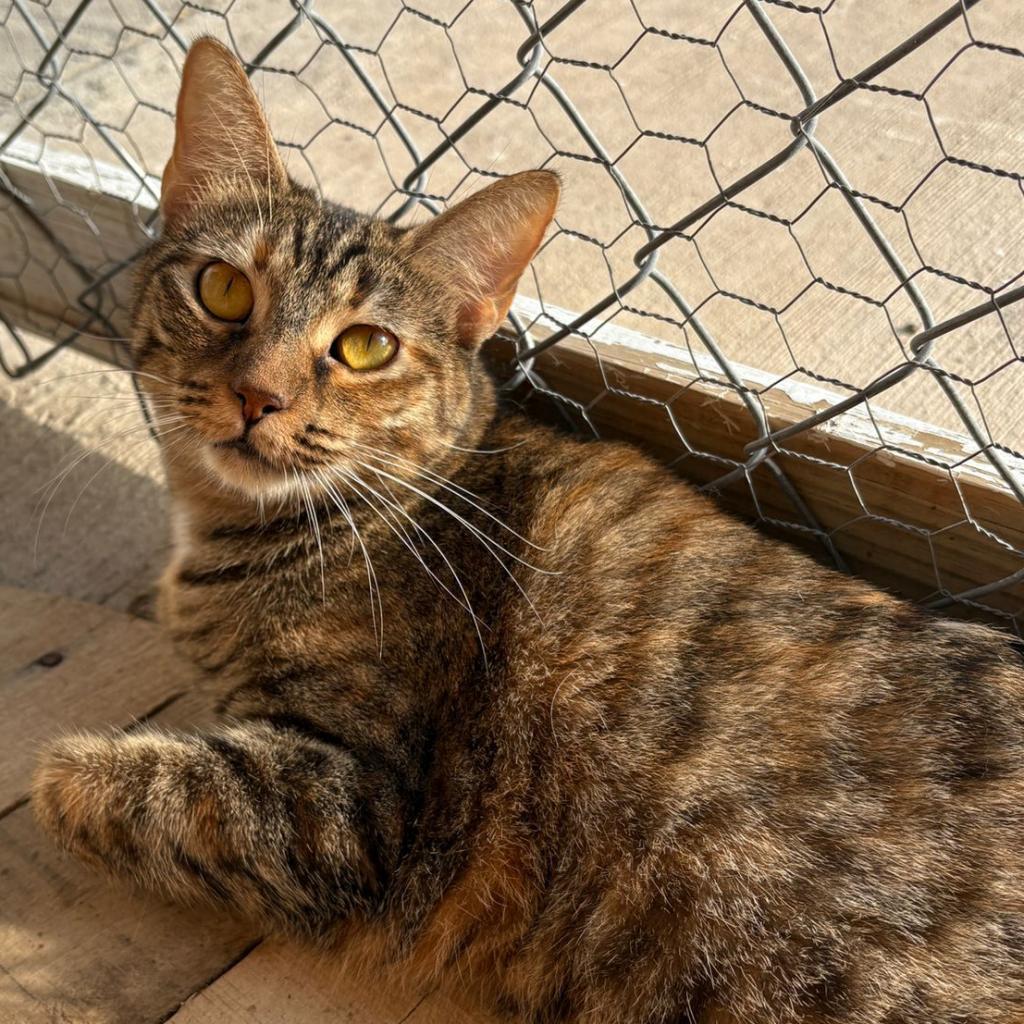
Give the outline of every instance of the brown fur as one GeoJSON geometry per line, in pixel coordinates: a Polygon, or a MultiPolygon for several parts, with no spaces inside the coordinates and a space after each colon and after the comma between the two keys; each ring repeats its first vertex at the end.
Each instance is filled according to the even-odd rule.
{"type": "MultiPolygon", "coordinates": [[[[980,626],[942,620],[831,571],[739,524],[633,448],[566,438],[498,408],[475,346],[496,324],[552,213],[556,182],[538,171],[502,182],[434,225],[405,232],[327,204],[275,175],[261,128],[251,117],[242,136],[256,143],[189,179],[178,156],[166,230],[141,264],[134,355],[163,423],[177,549],[162,583],[162,621],[218,689],[227,720],[216,733],[85,736],[58,742],[39,768],[34,797],[40,819],[67,849],[117,874],[179,898],[223,904],[279,929],[403,964],[410,972],[471,982],[493,1003],[536,1021],[613,1021],[637,1024],[1007,1024],[1024,1020],[1024,669],[1004,636],[980,626]],[[258,305],[243,326],[214,323],[195,301],[195,274],[211,259],[226,259],[250,276],[258,305]],[[400,356],[378,372],[352,374],[325,358],[333,339],[348,323],[381,323],[401,340],[400,356]],[[232,382],[243,378],[288,400],[245,434],[267,462],[212,447],[244,430],[232,382]]],[[[245,84],[226,53],[207,41],[193,51],[185,82],[234,82],[206,101],[245,111],[245,84]]]]}

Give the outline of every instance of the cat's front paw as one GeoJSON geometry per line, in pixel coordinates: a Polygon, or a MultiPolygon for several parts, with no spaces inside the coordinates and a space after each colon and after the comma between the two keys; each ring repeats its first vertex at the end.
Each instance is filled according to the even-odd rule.
{"type": "Polygon", "coordinates": [[[104,736],[83,734],[55,741],[44,751],[33,778],[31,798],[37,820],[62,848],[97,866],[111,868],[111,856],[122,844],[127,816],[131,814],[130,794],[116,739],[104,736]]]}

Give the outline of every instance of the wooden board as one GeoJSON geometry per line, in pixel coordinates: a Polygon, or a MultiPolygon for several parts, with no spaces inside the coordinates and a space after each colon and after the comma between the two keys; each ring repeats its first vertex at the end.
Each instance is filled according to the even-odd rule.
{"type": "Polygon", "coordinates": [[[0,929],[0,973],[11,987],[0,1003],[0,1019],[6,1024],[32,1024],[58,1020],[81,1024],[144,1024],[161,1020],[191,994],[250,948],[254,939],[250,929],[229,920],[176,908],[110,883],[54,850],[35,824],[28,805],[0,819],[0,873],[3,877],[0,929]]]}
{"type": "MultiPolygon", "coordinates": [[[[1024,567],[1024,509],[983,457],[958,467],[954,478],[942,466],[954,466],[964,459],[964,442],[949,433],[860,409],[844,415],[824,429],[808,431],[788,440],[777,461],[855,572],[908,597],[922,598],[943,587],[954,594],[1010,576],[1024,567]],[[880,447],[879,435],[913,454],[880,447]]],[[[634,332],[617,331],[602,345],[600,365],[591,346],[571,337],[539,356],[535,369],[552,389],[582,404],[604,437],[633,440],[697,484],[708,483],[728,468],[695,454],[685,458],[677,427],[695,451],[743,461],[745,444],[755,437],[750,415],[733,390],[706,383],[714,375],[706,365],[695,366],[684,352],[646,352],[634,332]]],[[[753,475],[761,515],[789,522],[801,521],[769,472],[760,466],[753,475]]],[[[783,390],[773,389],[760,396],[772,430],[801,420],[810,409],[783,390]]],[[[992,607],[1017,615],[1024,609],[1024,587],[996,591],[984,600],[992,607]]],[[[745,516],[754,511],[750,488],[742,480],[720,495],[726,506],[745,516]]],[[[783,531],[783,535],[821,552],[820,543],[797,532],[783,531]]]]}
{"type": "Polygon", "coordinates": [[[237,965],[191,999],[171,1018],[168,1024],[276,1024],[284,1020],[315,1024],[327,1024],[342,1021],[347,1024],[395,1024],[412,1020],[411,1015],[423,997],[395,983],[358,983],[338,970],[330,961],[313,952],[267,941],[237,965]]]}
{"type": "Polygon", "coordinates": [[[237,960],[255,941],[251,929],[235,922],[177,908],[114,885],[59,854],[35,823],[26,797],[36,754],[45,740],[67,729],[129,724],[154,714],[159,723],[174,727],[200,711],[195,701],[179,698],[192,681],[188,668],[175,656],[155,625],[105,609],[54,596],[0,587],[0,743],[5,754],[0,769],[0,789],[6,809],[0,821],[0,1023],[66,1022],[77,1024],[141,1024],[162,1020],[193,992],[237,960]]]}
{"type": "Polygon", "coordinates": [[[269,940],[185,1004],[166,1024],[321,1024],[498,1024],[497,1019],[483,1016],[467,1004],[438,991],[417,994],[395,974],[382,974],[375,978],[354,980],[320,955],[269,940]]]}
{"type": "Polygon", "coordinates": [[[441,995],[413,991],[396,978],[356,981],[323,957],[282,942],[263,942],[245,925],[213,913],[181,908],[113,884],[59,854],[34,822],[27,792],[38,745],[61,729],[127,725],[146,717],[168,728],[188,727],[210,716],[209,701],[194,686],[190,669],[175,656],[157,626],[110,610],[53,596],[0,587],[0,776],[6,803],[0,814],[0,1024],[244,1024],[399,1024],[480,1024],[482,1020],[441,995]]]}
{"type": "Polygon", "coordinates": [[[156,627],[142,620],[112,614],[105,609],[55,596],[0,586],[0,672],[2,676],[3,712],[0,717],[0,811],[25,798],[34,757],[42,743],[66,730],[128,724],[135,718],[146,716],[189,686],[190,674],[186,666],[175,658],[156,627]]]}

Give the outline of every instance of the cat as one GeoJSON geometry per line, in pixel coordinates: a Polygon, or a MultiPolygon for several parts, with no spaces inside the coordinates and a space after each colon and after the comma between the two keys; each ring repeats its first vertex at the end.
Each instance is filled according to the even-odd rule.
{"type": "Polygon", "coordinates": [[[188,52],[161,201],[165,228],[139,264],[132,356],[162,432],[175,551],[160,585],[159,617],[217,691],[224,721],[211,731],[86,734],[57,740],[43,756],[32,789],[38,819],[63,848],[102,869],[173,898],[217,904],[273,930],[391,964],[417,979],[453,979],[490,1005],[528,1021],[613,1021],[631,1024],[1007,1024],[1024,1020],[1024,667],[1003,633],[931,615],[754,531],[631,446],[561,434],[499,405],[479,347],[499,326],[556,210],[559,178],[533,170],[500,179],[426,223],[403,229],[327,202],[288,178],[243,68],[220,43],[202,38],[188,52]]]}

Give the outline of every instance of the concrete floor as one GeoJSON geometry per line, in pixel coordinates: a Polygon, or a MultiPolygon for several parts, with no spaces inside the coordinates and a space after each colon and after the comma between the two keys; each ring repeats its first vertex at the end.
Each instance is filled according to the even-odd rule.
{"type": "Polygon", "coordinates": [[[3,443],[0,476],[0,583],[45,591],[124,610],[147,612],[147,592],[162,566],[166,549],[165,498],[157,447],[148,435],[126,374],[110,373],[99,360],[68,350],[27,381],[12,383],[0,374],[0,437],[3,443]]]}

